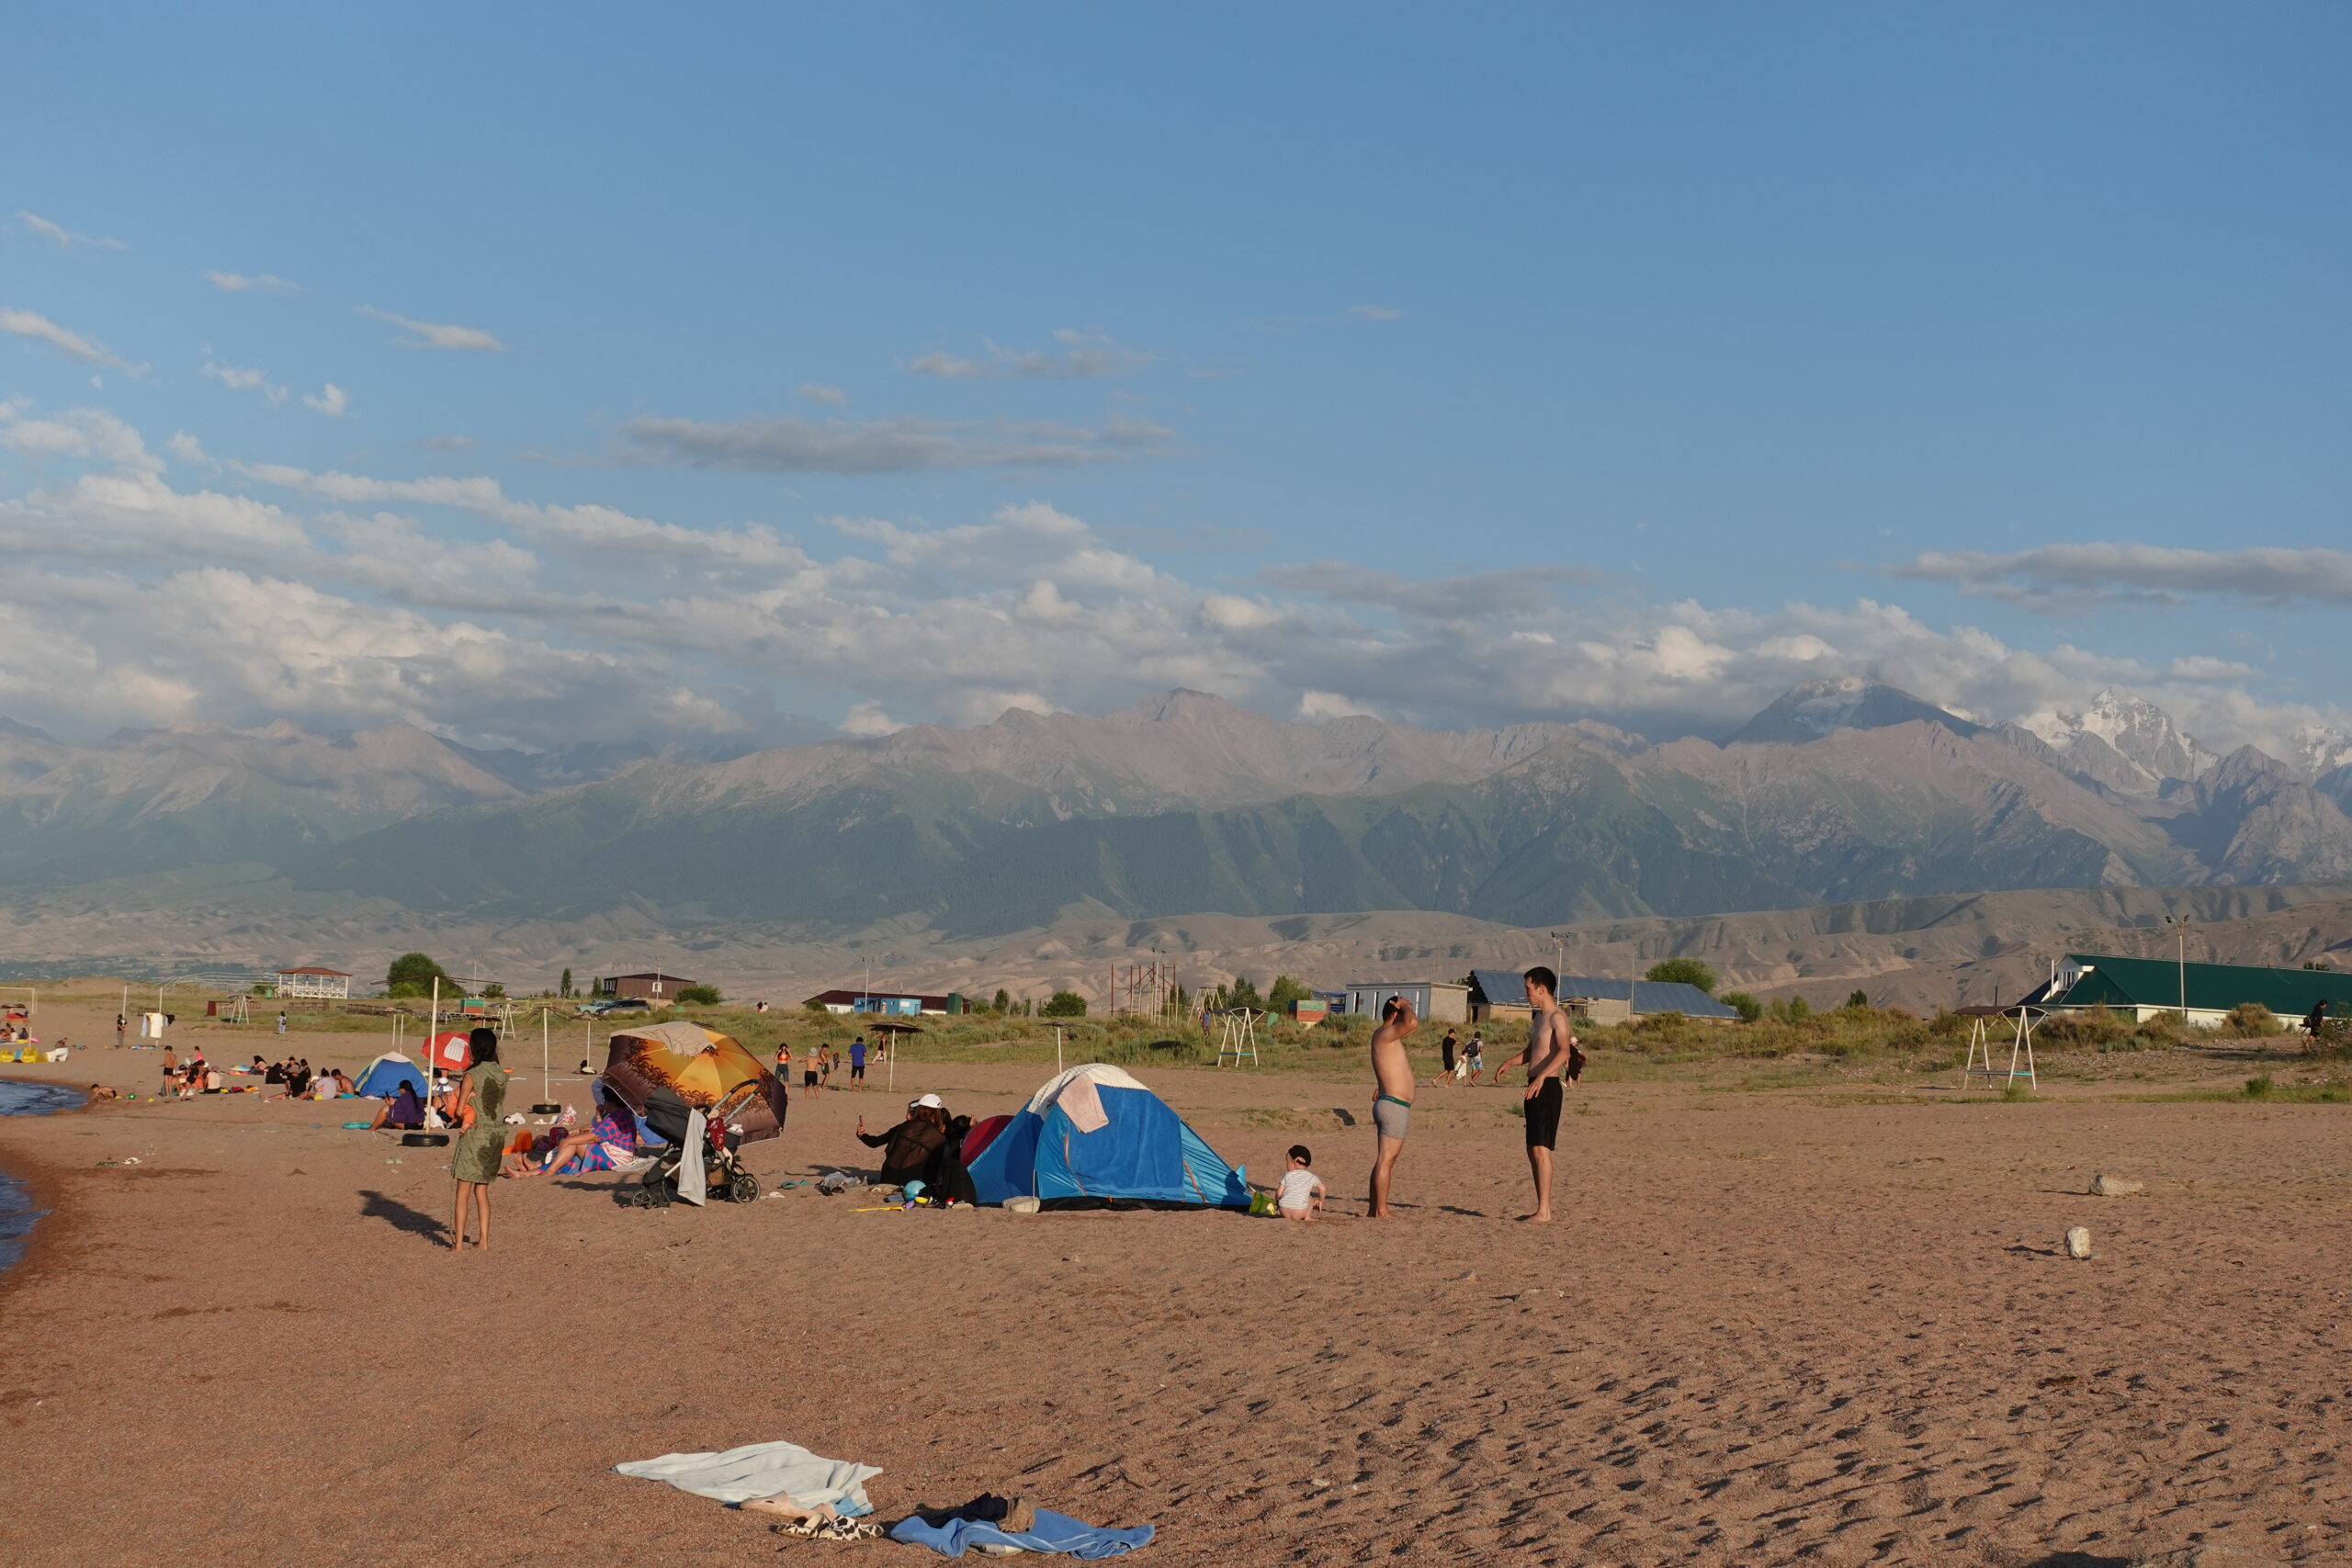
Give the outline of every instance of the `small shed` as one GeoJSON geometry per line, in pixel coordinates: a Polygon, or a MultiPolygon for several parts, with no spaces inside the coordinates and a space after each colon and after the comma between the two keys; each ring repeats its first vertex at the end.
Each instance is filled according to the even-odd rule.
{"type": "Polygon", "coordinates": [[[694,980],[669,975],[659,970],[596,978],[593,987],[594,996],[617,999],[641,999],[660,1007],[673,1002],[679,990],[697,984],[694,980]]]}
{"type": "Polygon", "coordinates": [[[350,974],[331,968],[307,965],[277,970],[276,974],[277,995],[283,998],[327,999],[346,999],[349,995],[350,974]]]}
{"type": "Polygon", "coordinates": [[[1424,1021],[1467,1022],[1469,987],[1461,983],[1413,981],[1409,982],[1355,982],[1347,987],[1347,1011],[1351,1015],[1368,1016],[1376,1020],[1390,997],[1403,996],[1410,1001],[1418,1017],[1424,1021]]]}

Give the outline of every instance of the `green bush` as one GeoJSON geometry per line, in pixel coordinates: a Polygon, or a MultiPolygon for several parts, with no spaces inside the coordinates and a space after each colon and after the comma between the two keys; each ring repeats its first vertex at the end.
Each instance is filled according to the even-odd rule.
{"type": "Polygon", "coordinates": [[[1717,983],[1717,977],[1712,968],[1702,961],[1688,956],[1666,959],[1653,965],[1645,973],[1645,980],[1657,983],[1686,983],[1712,995],[1717,983]]]}
{"type": "Polygon", "coordinates": [[[2083,1046],[2102,1049],[2114,1045],[2139,1032],[2132,1021],[2100,1005],[2087,1009],[2068,1010],[2046,1020],[2038,1028],[2038,1038],[2052,1044],[2083,1046]]]}
{"type": "Polygon", "coordinates": [[[1038,1016],[1053,1018],[1081,1018],[1087,1015],[1087,1002],[1083,997],[1073,991],[1064,989],[1056,991],[1050,999],[1037,1009],[1038,1016]]]}
{"type": "Polygon", "coordinates": [[[697,984],[680,987],[676,994],[676,999],[679,1004],[690,1006],[715,1007],[722,1004],[724,998],[719,989],[712,985],[697,984]]]}
{"type": "Polygon", "coordinates": [[[1764,1010],[1763,1004],[1751,994],[1744,991],[1724,992],[1718,999],[1736,1011],[1743,1021],[1752,1023],[1761,1018],[1764,1010]]]}
{"type": "Polygon", "coordinates": [[[1848,1010],[1867,1010],[1870,1005],[1866,991],[1860,987],[1850,992],[1845,1005],[1848,1010]]]}
{"type": "Polygon", "coordinates": [[[2231,1010],[2224,1021],[2224,1026],[2230,1032],[2242,1036],[2269,1036],[2280,1032],[2282,1026],[2277,1017],[2263,1004],[2245,1000],[2231,1010]]]}

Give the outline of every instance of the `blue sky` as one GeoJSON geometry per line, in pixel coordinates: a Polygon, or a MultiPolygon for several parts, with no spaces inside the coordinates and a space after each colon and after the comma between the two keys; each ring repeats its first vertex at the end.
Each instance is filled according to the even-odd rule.
{"type": "Polygon", "coordinates": [[[13,7],[0,25],[0,131],[14,151],[0,208],[0,517],[34,637],[0,644],[0,712],[72,733],[191,718],[348,726],[407,719],[458,738],[537,746],[627,733],[720,745],[1047,705],[1094,712],[1179,682],[1306,717],[1358,710],[1440,726],[1591,716],[1652,733],[1721,733],[1794,679],[1872,674],[1996,719],[2068,706],[2109,682],[2148,693],[2214,740],[2291,749],[2300,727],[2351,728],[2346,159],[2352,13],[2319,6],[1850,6],[1081,8],[1078,6],[639,9],[13,7]]]}

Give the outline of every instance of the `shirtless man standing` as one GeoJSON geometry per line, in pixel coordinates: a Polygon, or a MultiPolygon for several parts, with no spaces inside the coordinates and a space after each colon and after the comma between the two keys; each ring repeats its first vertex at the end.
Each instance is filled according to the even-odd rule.
{"type": "Polygon", "coordinates": [[[1369,1184],[1368,1218],[1391,1217],[1388,1196],[1393,1168],[1408,1131],[1416,1079],[1405,1048],[1405,1041],[1417,1029],[1419,1021],[1409,998],[1399,995],[1383,1004],[1382,1021],[1372,1037],[1370,1051],[1377,1089],[1371,1113],[1377,1132],[1376,1156],[1369,1184]]]}
{"type": "Polygon", "coordinates": [[[1527,1218],[1535,1223],[1552,1223],[1551,1198],[1553,1160],[1564,1096],[1563,1078],[1570,1074],[1576,1043],[1569,1017],[1556,1003],[1556,976],[1549,967],[1538,966],[1524,973],[1523,985],[1532,1010],[1529,1043],[1521,1053],[1498,1066],[1498,1081],[1506,1068],[1524,1063],[1527,1068],[1527,1088],[1523,1103],[1525,1141],[1535,1192],[1535,1209],[1527,1218]]]}

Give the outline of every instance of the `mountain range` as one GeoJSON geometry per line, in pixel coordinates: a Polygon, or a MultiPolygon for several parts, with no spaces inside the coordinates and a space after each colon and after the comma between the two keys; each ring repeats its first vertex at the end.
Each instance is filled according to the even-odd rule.
{"type": "Polygon", "coordinates": [[[1203,694],[1178,691],[1100,718],[1014,710],[973,729],[922,727],[718,759],[588,747],[559,756],[469,751],[407,726],[324,737],[282,723],[248,730],[191,724],[72,746],[17,725],[0,728],[0,895],[22,903],[138,877],[270,886],[317,908],[359,900],[408,916],[480,922],[587,920],[621,907],[700,924],[746,922],[829,939],[881,926],[967,942],[1075,921],[1419,911],[1509,925],[1709,914],[2006,889],[2267,886],[2352,878],[2352,768],[2323,749],[2289,762],[2247,747],[2216,757],[2144,699],[2108,691],[2081,712],[1985,725],[1883,684],[1847,680],[1796,687],[1722,744],[1692,738],[1656,744],[1597,723],[1535,723],[1461,733],[1419,729],[1364,716],[1288,724],[1203,694]]]}

